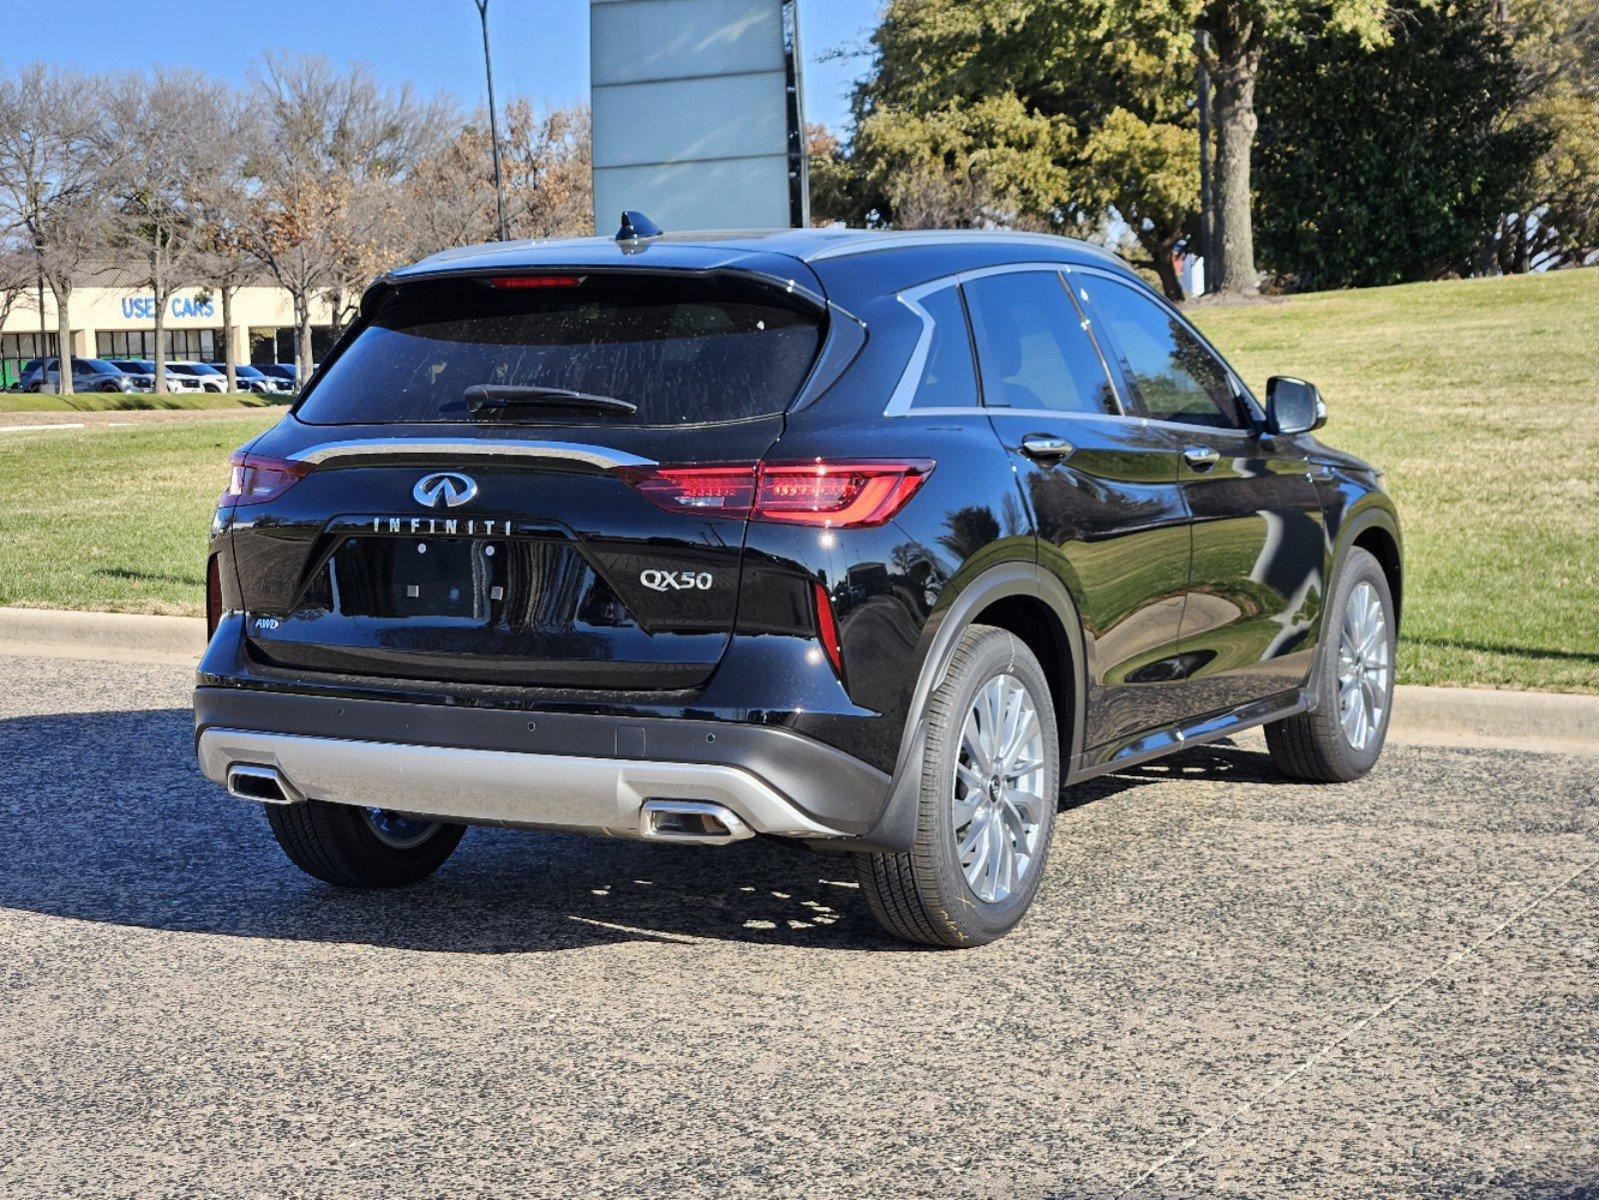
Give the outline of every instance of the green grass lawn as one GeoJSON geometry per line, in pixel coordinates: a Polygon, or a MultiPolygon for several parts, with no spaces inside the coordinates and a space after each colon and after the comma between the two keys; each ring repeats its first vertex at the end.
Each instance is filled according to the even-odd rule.
{"type": "Polygon", "coordinates": [[[151,393],[113,393],[80,393],[67,396],[32,393],[0,393],[0,412],[67,412],[157,410],[216,410],[232,408],[264,408],[288,403],[283,397],[264,397],[251,393],[190,393],[158,395],[151,393]]]}
{"type": "Polygon", "coordinates": [[[1402,512],[1407,571],[1400,665],[1401,682],[1599,691],[1599,268],[1540,276],[1460,281],[1319,294],[1234,306],[1197,306],[1192,316],[1261,394],[1270,373],[1300,375],[1320,385],[1331,415],[1319,437],[1378,465],[1402,512]]]}
{"type": "Polygon", "coordinates": [[[0,604],[195,615],[203,612],[203,568],[209,523],[217,498],[226,485],[229,452],[278,419],[275,411],[228,419],[165,421],[138,428],[93,428],[69,431],[10,433],[0,436],[0,604]]]}
{"type": "MultiPolygon", "coordinates": [[[[1194,316],[1258,390],[1269,373],[1299,374],[1320,384],[1332,412],[1322,437],[1383,467],[1403,515],[1407,560],[1406,607],[1400,664],[1402,681],[1599,691],[1599,269],[1536,277],[1464,281],[1313,295],[1237,306],[1198,306],[1194,316]]],[[[142,428],[7,434],[0,438],[0,604],[184,613],[201,611],[204,532],[225,478],[227,453],[278,415],[262,412],[238,418],[168,423],[142,428]]]]}

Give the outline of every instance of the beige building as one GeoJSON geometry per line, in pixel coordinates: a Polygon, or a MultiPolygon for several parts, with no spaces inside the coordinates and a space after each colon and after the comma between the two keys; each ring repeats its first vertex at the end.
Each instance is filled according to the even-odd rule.
{"type": "MultiPolygon", "coordinates": [[[[293,362],[293,309],[288,291],[272,286],[244,286],[233,297],[231,328],[224,328],[221,300],[213,289],[187,287],[176,290],[166,303],[165,331],[168,359],[221,362],[226,347],[231,345],[235,362],[293,362]]],[[[84,358],[153,358],[155,354],[155,303],[147,286],[103,284],[76,290],[68,303],[73,356],[84,358]]],[[[36,290],[17,302],[0,329],[0,388],[12,385],[27,359],[56,355],[58,321],[55,301],[48,288],[44,289],[42,319],[36,290]]],[[[331,340],[328,305],[313,305],[313,358],[320,358],[331,340]]]]}

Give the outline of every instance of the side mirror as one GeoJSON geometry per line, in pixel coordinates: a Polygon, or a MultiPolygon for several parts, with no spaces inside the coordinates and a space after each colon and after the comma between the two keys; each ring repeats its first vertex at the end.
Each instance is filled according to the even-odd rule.
{"type": "Polygon", "coordinates": [[[1308,432],[1321,428],[1326,422],[1328,412],[1316,386],[1304,380],[1284,376],[1272,376],[1267,383],[1266,419],[1268,431],[1273,434],[1290,435],[1308,432]]]}

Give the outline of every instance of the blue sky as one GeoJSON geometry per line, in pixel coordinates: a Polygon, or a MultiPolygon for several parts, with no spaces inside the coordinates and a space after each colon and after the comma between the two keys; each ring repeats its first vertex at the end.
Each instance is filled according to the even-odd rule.
{"type": "MultiPolygon", "coordinates": [[[[385,79],[409,81],[424,92],[448,91],[469,103],[481,102],[483,91],[480,32],[474,0],[65,0],[4,0],[0,32],[0,60],[12,63],[40,59],[92,69],[139,68],[152,63],[195,68],[242,79],[251,60],[265,50],[290,49],[323,54],[336,62],[367,60],[385,79]]],[[[563,103],[586,98],[588,83],[588,0],[489,0],[498,96],[526,93],[538,103],[563,103]]],[[[877,0],[800,0],[808,119],[840,127],[846,118],[848,86],[866,60],[817,61],[829,51],[861,44],[875,22],[877,0]]]]}

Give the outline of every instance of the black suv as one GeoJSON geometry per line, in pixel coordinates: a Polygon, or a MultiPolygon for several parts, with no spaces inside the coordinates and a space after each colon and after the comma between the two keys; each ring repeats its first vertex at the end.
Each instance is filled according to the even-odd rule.
{"type": "Polygon", "coordinates": [[[198,754],[208,777],[262,803],[287,855],[321,880],[357,887],[409,884],[435,871],[474,822],[719,845],[761,834],[852,857],[871,911],[895,935],[938,946],[982,944],[1015,926],[1039,887],[1061,787],[1261,724],[1279,768],[1300,780],[1352,780],[1381,752],[1391,701],[1402,567],[1398,520],[1373,468],[1312,438],[1325,413],[1312,385],[1278,376],[1261,404],[1192,326],[1120,261],[1093,246],[1036,234],[833,231],[496,244],[442,254],[384,277],[287,417],[236,454],[208,558],[211,636],[195,694],[198,754]]]}

